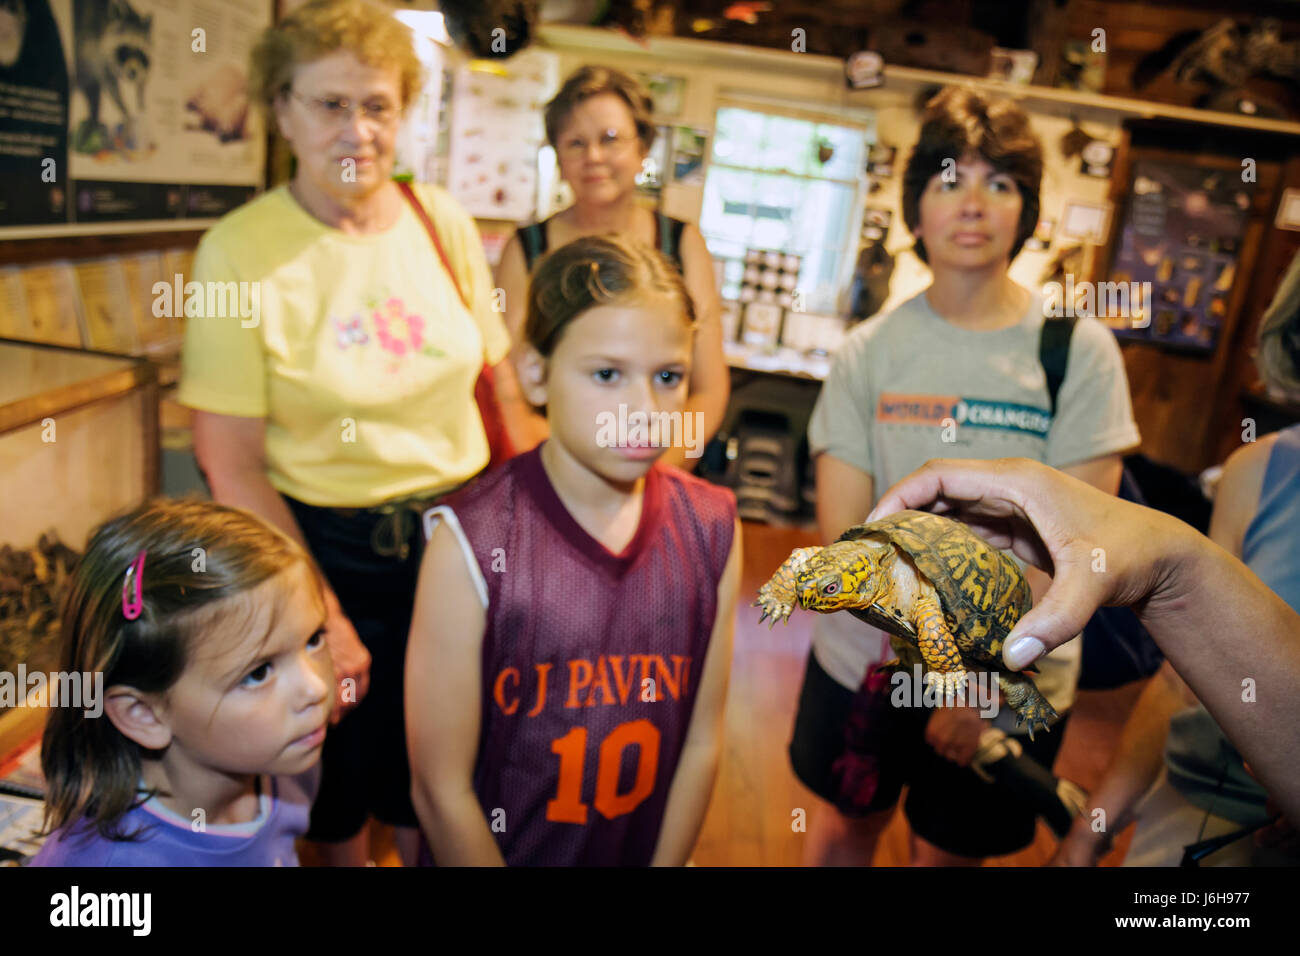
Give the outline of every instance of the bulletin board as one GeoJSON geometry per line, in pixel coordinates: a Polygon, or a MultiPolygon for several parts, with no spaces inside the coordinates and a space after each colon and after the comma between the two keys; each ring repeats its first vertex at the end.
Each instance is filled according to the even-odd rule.
{"type": "Polygon", "coordinates": [[[479,218],[523,221],[533,219],[538,207],[539,175],[539,150],[546,144],[543,115],[545,105],[558,89],[558,60],[554,53],[530,48],[504,61],[476,62],[458,68],[453,79],[451,98],[451,133],[448,188],[472,215],[479,218]]]}
{"type": "Polygon", "coordinates": [[[1155,342],[1187,351],[1213,353],[1229,311],[1231,293],[1239,271],[1242,243],[1256,185],[1237,170],[1201,166],[1193,162],[1175,162],[1138,159],[1132,163],[1127,203],[1116,253],[1110,269],[1110,280],[1119,283],[1151,283],[1151,300],[1142,328],[1130,328],[1121,320],[1114,329],[1121,337],[1155,342]]]}
{"type": "Polygon", "coordinates": [[[1,4],[0,95],[0,238],[139,230],[143,224],[166,229],[169,222],[188,229],[201,220],[212,220],[250,199],[264,183],[266,136],[258,112],[249,104],[248,57],[256,38],[271,22],[271,0],[12,0],[1,4]]]}

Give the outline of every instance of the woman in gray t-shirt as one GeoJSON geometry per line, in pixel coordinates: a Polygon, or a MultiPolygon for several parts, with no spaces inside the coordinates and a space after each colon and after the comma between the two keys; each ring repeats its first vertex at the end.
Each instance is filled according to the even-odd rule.
{"type": "MultiPolygon", "coordinates": [[[[1008,277],[1008,266],[1038,222],[1042,148],[1019,107],[959,88],[947,88],[927,105],[920,138],[903,175],[903,217],[934,277],[927,290],[854,330],[838,352],[810,422],[809,444],[816,463],[818,527],[826,543],[865,517],[883,490],[931,458],[1024,456],[1053,465],[1113,495],[1119,489],[1121,453],[1139,444],[1121,355],[1111,333],[1096,319],[1078,318],[1072,335],[1066,374],[1054,409],[1039,354],[1045,307],[1040,298],[1008,277]]],[[[915,711],[889,708],[878,784],[868,806],[855,805],[843,791],[846,724],[865,722],[865,675],[889,650],[882,633],[846,615],[818,615],[790,752],[796,775],[826,802],[812,813],[805,863],[867,865],[904,784],[910,788],[905,808],[913,833],[912,856],[917,864],[958,865],[1017,851],[1033,840],[1036,813],[969,769],[983,735],[994,728],[1015,734],[1014,720],[1002,714],[988,722],[972,709],[954,707],[915,711]]],[[[1071,705],[1078,671],[1078,641],[1039,662],[1039,686],[1060,714],[1071,705]]],[[[1050,766],[1062,736],[1059,731],[1016,742],[1040,763],[1050,766]]],[[[1035,595],[1046,591],[1047,576],[1028,569],[1035,595]]]]}

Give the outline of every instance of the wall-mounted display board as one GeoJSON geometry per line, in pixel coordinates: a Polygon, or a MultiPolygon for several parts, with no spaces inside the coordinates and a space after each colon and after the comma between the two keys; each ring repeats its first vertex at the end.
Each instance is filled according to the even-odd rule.
{"type": "Polygon", "coordinates": [[[1097,250],[1094,266],[1080,271],[1090,279],[1128,288],[1150,282],[1150,303],[1144,311],[1148,327],[1118,332],[1144,455],[1192,474],[1216,463],[1241,443],[1243,409],[1238,395],[1256,374],[1252,355],[1255,323],[1271,299],[1288,260],[1280,257],[1284,249],[1294,253],[1296,234],[1274,228],[1272,219],[1284,188],[1300,186],[1300,165],[1292,138],[1239,130],[1215,131],[1153,121],[1125,125],[1109,197],[1117,209],[1108,245],[1097,250]]]}
{"type": "Polygon", "coordinates": [[[137,230],[145,223],[165,229],[168,222],[212,220],[249,199],[263,183],[266,136],[257,110],[250,104],[247,71],[251,47],[272,19],[268,0],[13,0],[0,6],[11,39],[0,52],[0,238],[137,230]]]}
{"type": "Polygon", "coordinates": [[[1111,323],[1118,334],[1188,349],[1212,352],[1217,343],[1238,269],[1241,244],[1256,185],[1253,176],[1245,180],[1238,170],[1199,165],[1193,160],[1169,163],[1140,158],[1132,163],[1128,201],[1117,252],[1111,266],[1110,280],[1119,283],[1150,283],[1152,298],[1140,328],[1131,328],[1123,315],[1111,323]]]}

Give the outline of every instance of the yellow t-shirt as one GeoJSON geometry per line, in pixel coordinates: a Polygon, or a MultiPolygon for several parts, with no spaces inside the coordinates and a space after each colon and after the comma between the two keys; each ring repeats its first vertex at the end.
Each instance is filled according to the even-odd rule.
{"type": "Polygon", "coordinates": [[[493,284],[476,227],[464,209],[441,188],[418,184],[415,191],[431,218],[473,311],[466,310],[417,216],[405,201],[398,222],[382,234],[350,235],[325,225],[305,211],[283,185],[225,216],[200,240],[192,273],[203,302],[186,287],[186,331],[178,400],[190,408],[222,414],[266,419],[265,451],[269,480],[276,490],[313,505],[364,508],[394,497],[445,490],[464,482],[488,463],[489,449],[472,390],[485,361],[492,366],[506,357],[510,341],[500,313],[493,310],[493,284]]]}

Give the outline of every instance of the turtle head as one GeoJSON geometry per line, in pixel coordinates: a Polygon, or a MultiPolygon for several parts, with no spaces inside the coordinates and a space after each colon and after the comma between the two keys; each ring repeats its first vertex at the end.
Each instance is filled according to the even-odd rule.
{"type": "Polygon", "coordinates": [[[892,584],[891,566],[895,556],[892,547],[862,540],[838,542],[825,547],[809,558],[795,579],[798,604],[806,609],[827,613],[844,609],[870,607],[892,584]]]}

